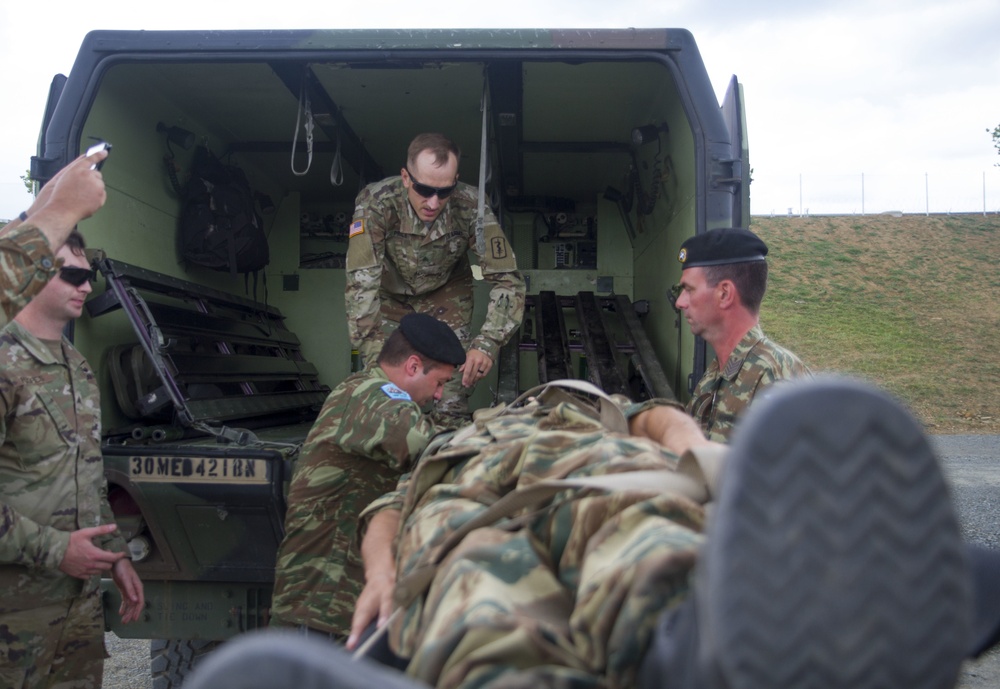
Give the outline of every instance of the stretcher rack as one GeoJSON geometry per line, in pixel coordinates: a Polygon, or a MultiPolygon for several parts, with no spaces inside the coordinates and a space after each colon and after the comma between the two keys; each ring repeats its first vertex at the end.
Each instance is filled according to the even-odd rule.
{"type": "Polygon", "coordinates": [[[625,294],[599,298],[592,292],[580,292],[575,295],[561,296],[550,290],[527,296],[525,319],[520,335],[503,347],[499,356],[498,400],[505,402],[513,400],[518,392],[522,352],[533,352],[537,355],[538,383],[565,378],[585,378],[610,394],[623,394],[635,400],[653,397],[677,399],[640,320],[640,315],[649,310],[645,302],[632,303],[625,294]]]}
{"type": "Polygon", "coordinates": [[[96,266],[107,281],[108,290],[87,302],[87,311],[93,319],[122,308],[145,354],[145,364],[158,382],[133,402],[141,418],[156,418],[161,410],[172,409],[174,420],[184,427],[296,415],[312,419],[330,390],[319,382],[317,369],[303,357],[298,337],[285,327],[284,316],[275,307],[104,257],[96,266]]]}

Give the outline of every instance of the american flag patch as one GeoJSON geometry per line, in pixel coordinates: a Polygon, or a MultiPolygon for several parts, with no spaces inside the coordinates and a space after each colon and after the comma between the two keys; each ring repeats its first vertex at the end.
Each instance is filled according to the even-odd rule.
{"type": "Polygon", "coordinates": [[[359,219],[351,223],[349,230],[349,238],[362,234],[364,232],[363,221],[359,219]]]}

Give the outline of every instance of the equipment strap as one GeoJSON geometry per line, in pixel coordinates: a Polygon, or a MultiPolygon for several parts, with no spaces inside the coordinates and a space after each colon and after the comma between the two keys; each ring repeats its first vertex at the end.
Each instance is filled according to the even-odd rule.
{"type": "MultiPolygon", "coordinates": [[[[700,503],[707,503],[711,494],[704,477],[700,480],[681,472],[647,470],[586,477],[544,480],[526,487],[520,487],[504,496],[451,533],[441,547],[433,561],[417,568],[396,584],[394,599],[396,607],[406,608],[429,588],[441,562],[468,534],[479,528],[490,526],[523,510],[535,507],[556,494],[567,489],[590,490],[600,490],[609,492],[636,491],[655,493],[671,493],[683,496],[700,503]]],[[[688,469],[697,474],[697,459],[693,467],[688,469]]]]}
{"type": "Polygon", "coordinates": [[[296,176],[304,176],[310,171],[313,155],[313,132],[315,125],[311,107],[311,102],[307,92],[307,80],[304,75],[300,90],[293,144],[291,152],[291,172],[296,176]],[[301,119],[304,111],[305,121],[304,127],[306,132],[307,162],[305,169],[301,171],[295,169],[295,157],[301,119]]]}
{"type": "MultiPolygon", "coordinates": [[[[418,567],[395,584],[393,619],[428,590],[442,561],[468,534],[477,529],[493,525],[518,513],[538,506],[558,493],[566,490],[619,492],[670,493],[685,497],[700,504],[708,504],[716,494],[726,447],[718,444],[692,448],[682,455],[675,470],[645,470],[593,476],[543,480],[525,487],[519,487],[502,497],[451,533],[442,545],[431,562],[418,567]]],[[[536,399],[547,407],[566,401],[575,401],[579,409],[586,411],[586,405],[579,404],[580,400],[563,393],[562,389],[574,390],[596,396],[600,401],[599,415],[601,424],[609,430],[628,434],[628,423],[622,411],[604,391],[587,381],[567,379],[540,385],[523,393],[509,405],[486,415],[485,420],[513,413],[521,405],[536,399]]],[[[478,430],[477,423],[464,428],[447,440],[444,445],[460,443],[478,430]]],[[[355,652],[354,658],[363,656],[375,641],[370,638],[368,643],[355,652]]],[[[391,624],[384,624],[373,636],[378,637],[387,632],[391,624]]]]}
{"type": "Polygon", "coordinates": [[[482,120],[481,145],[480,156],[476,230],[476,251],[481,256],[485,256],[486,249],[484,232],[485,220],[485,191],[487,172],[488,126],[488,79],[484,79],[484,84],[481,102],[482,120]]]}
{"type": "Polygon", "coordinates": [[[336,145],[334,157],[330,173],[330,181],[332,186],[336,187],[342,185],[344,178],[343,174],[342,153],[341,130],[341,123],[338,119],[336,126],[336,145]]]}

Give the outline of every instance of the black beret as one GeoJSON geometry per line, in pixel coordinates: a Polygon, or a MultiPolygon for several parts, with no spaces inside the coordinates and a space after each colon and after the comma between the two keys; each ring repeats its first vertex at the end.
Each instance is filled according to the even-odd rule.
{"type": "Polygon", "coordinates": [[[466,354],[460,341],[453,331],[443,322],[427,314],[411,313],[404,316],[400,321],[399,329],[407,340],[418,353],[434,361],[457,366],[465,364],[466,354]]]}
{"type": "Polygon", "coordinates": [[[765,260],[768,250],[766,245],[754,232],[741,228],[724,228],[711,230],[691,237],[682,244],[677,258],[684,268],[729,264],[765,260]]]}

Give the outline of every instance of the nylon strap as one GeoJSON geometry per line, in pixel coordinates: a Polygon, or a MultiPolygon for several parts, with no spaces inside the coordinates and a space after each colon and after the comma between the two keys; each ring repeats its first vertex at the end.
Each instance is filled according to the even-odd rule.
{"type": "Polygon", "coordinates": [[[602,425],[612,431],[624,434],[629,433],[628,422],[620,408],[614,402],[610,396],[595,385],[587,381],[576,379],[561,379],[536,386],[521,394],[497,415],[503,415],[506,409],[515,408],[531,397],[537,397],[547,402],[546,397],[552,397],[552,391],[561,388],[579,391],[595,396],[599,398],[599,419],[602,425]]]}
{"type": "Polygon", "coordinates": [[[291,154],[291,172],[296,176],[304,176],[310,171],[313,155],[313,132],[315,124],[311,108],[311,102],[307,92],[307,80],[304,75],[301,85],[293,143],[291,154]],[[297,171],[294,164],[301,119],[304,110],[307,152],[307,163],[305,169],[301,171],[297,171]]]}
{"type": "Polygon", "coordinates": [[[342,185],[343,181],[342,149],[341,132],[342,122],[338,121],[336,127],[336,145],[333,163],[331,167],[330,178],[331,185],[335,187],[342,185]]]}
{"type": "Polygon", "coordinates": [[[481,256],[485,256],[486,249],[484,233],[485,217],[485,192],[487,164],[487,154],[488,142],[487,138],[488,120],[487,96],[488,92],[488,79],[484,79],[483,95],[481,101],[482,125],[477,209],[476,232],[476,251],[481,256]]]}
{"type": "Polygon", "coordinates": [[[458,528],[446,539],[433,562],[420,566],[396,584],[394,595],[394,605],[406,608],[428,589],[442,560],[452,550],[470,533],[476,529],[492,525],[523,510],[537,506],[557,493],[572,488],[610,491],[637,491],[653,493],[672,493],[684,496],[701,503],[707,502],[709,495],[707,486],[686,475],[669,471],[637,471],[599,476],[546,480],[510,492],[458,528]]]}

